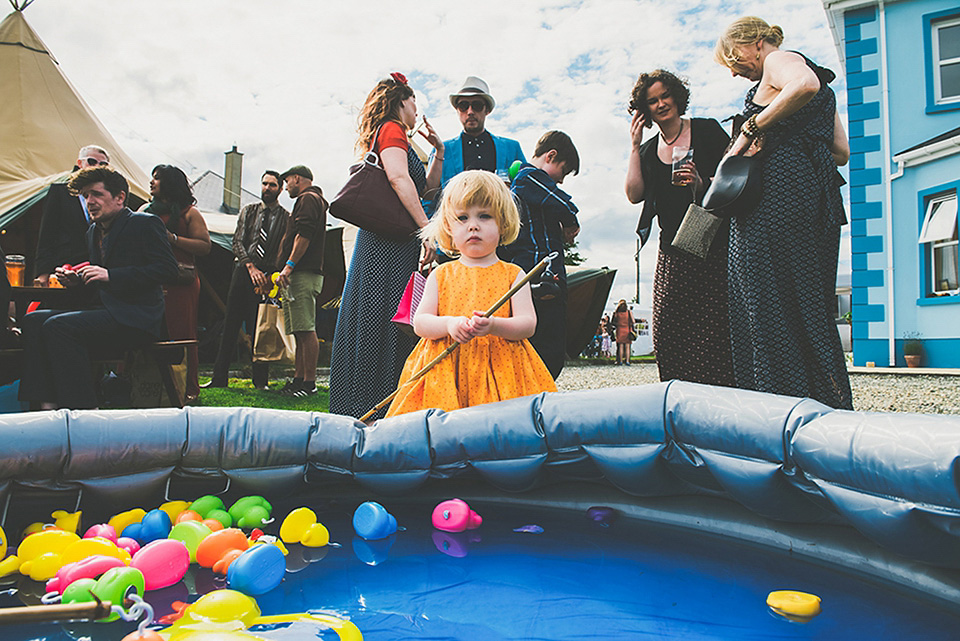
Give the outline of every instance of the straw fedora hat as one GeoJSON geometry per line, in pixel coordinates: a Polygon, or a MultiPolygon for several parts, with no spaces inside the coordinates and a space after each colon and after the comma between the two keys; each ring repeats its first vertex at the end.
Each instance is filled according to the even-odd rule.
{"type": "Polygon", "coordinates": [[[456,93],[450,94],[449,98],[452,106],[456,107],[459,98],[482,97],[487,103],[489,112],[493,110],[496,104],[494,99],[489,93],[489,88],[486,82],[480,78],[475,76],[468,76],[464,82],[460,90],[456,93]]]}

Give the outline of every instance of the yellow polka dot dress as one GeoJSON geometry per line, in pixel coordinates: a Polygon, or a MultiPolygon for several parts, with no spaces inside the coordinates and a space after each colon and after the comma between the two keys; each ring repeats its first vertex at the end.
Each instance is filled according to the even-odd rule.
{"type": "MultiPolygon", "coordinates": [[[[528,340],[514,341],[490,335],[474,338],[446,357],[419,380],[406,384],[410,377],[455,342],[447,336],[441,339],[421,339],[406,362],[400,379],[402,383],[400,391],[388,410],[387,417],[428,408],[439,408],[447,411],[534,394],[557,389],[551,375],[528,340]]],[[[515,265],[500,261],[488,267],[471,267],[453,260],[436,268],[438,290],[438,316],[472,316],[475,310],[486,311],[509,290],[521,270],[515,265]]],[[[511,303],[507,302],[493,316],[510,317],[511,303]]]]}

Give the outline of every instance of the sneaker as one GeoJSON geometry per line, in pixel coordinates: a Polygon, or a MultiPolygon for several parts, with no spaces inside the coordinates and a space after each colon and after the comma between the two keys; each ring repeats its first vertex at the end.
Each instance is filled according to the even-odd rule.
{"type": "Polygon", "coordinates": [[[291,380],[290,380],[279,390],[281,394],[286,395],[292,395],[300,389],[303,383],[291,380]]]}
{"type": "Polygon", "coordinates": [[[293,396],[299,398],[306,398],[317,394],[318,391],[314,383],[309,389],[305,386],[302,387],[297,391],[293,393],[293,396]]]}

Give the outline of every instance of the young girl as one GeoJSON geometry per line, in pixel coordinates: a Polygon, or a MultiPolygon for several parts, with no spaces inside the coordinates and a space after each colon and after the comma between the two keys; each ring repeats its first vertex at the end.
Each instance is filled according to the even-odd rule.
{"type": "Polygon", "coordinates": [[[401,389],[389,408],[388,416],[429,408],[450,410],[549,391],[557,391],[553,379],[527,338],[534,333],[537,321],[529,286],[525,285],[489,319],[482,315],[524,276],[520,267],[499,260],[496,253],[498,245],[512,243],[518,235],[519,215],[511,194],[500,178],[490,172],[474,170],[458,174],[444,189],[439,212],[421,232],[424,238],[435,243],[446,253],[460,259],[443,264],[429,275],[414,321],[414,330],[421,340],[406,362],[401,377],[401,389]],[[406,384],[410,377],[454,342],[461,343],[460,348],[445,358],[419,380],[406,384]]]}

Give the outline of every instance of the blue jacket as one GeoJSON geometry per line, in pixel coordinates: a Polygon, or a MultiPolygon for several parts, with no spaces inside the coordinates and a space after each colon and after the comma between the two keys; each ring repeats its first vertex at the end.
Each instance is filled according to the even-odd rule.
{"type": "Polygon", "coordinates": [[[563,256],[564,233],[562,228],[579,226],[577,217],[578,209],[570,198],[545,171],[525,162],[512,183],[511,190],[516,198],[520,216],[521,227],[517,240],[498,249],[498,254],[503,260],[517,264],[528,271],[553,250],[559,252],[559,258],[551,262],[550,269],[565,282],[566,278],[563,256]]]}
{"type": "MultiPolygon", "coordinates": [[[[463,160],[462,137],[467,134],[462,133],[458,137],[444,142],[445,152],[441,186],[445,186],[454,176],[464,171],[463,160]]],[[[525,163],[525,158],[521,149],[519,142],[508,138],[500,137],[491,134],[495,147],[497,169],[508,169],[513,162],[517,160],[525,163]]]]}
{"type": "Polygon", "coordinates": [[[112,223],[103,256],[95,239],[95,224],[91,224],[87,232],[87,239],[91,263],[108,268],[109,282],[97,285],[100,302],[117,323],[147,331],[157,337],[163,336],[164,296],[162,284],[173,282],[178,274],[177,261],[172,252],[162,220],[152,214],[134,213],[125,208],[112,223]]]}

